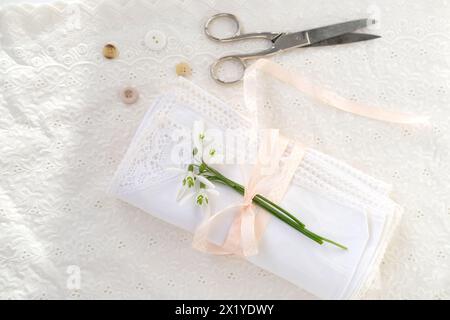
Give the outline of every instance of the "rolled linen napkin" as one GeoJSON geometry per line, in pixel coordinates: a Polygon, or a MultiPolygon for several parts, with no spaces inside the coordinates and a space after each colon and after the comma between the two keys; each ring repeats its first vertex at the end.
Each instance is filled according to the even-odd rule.
{"type": "MultiPolygon", "coordinates": [[[[306,149],[303,157],[295,172],[284,196],[278,204],[294,215],[317,233],[344,244],[349,248],[345,251],[329,245],[321,246],[300,234],[288,225],[273,217],[269,218],[258,244],[258,253],[244,258],[264,269],[284,278],[319,298],[326,299],[346,299],[356,297],[370,284],[402,209],[389,198],[390,186],[314,149],[306,149]]],[[[181,182],[180,177],[167,169],[181,164],[174,162],[174,155],[180,142],[180,132],[190,130],[197,121],[205,123],[208,130],[219,132],[246,132],[255,128],[253,119],[248,119],[233,111],[226,105],[186,80],[180,79],[178,84],[156,99],[149,109],[137,131],[126,154],[115,175],[110,190],[117,197],[165,221],[194,233],[205,218],[204,213],[193,201],[181,204],[175,199],[181,182]]],[[[224,186],[217,185],[220,196],[211,198],[210,208],[212,213],[218,212],[232,204],[242,202],[242,196],[224,186]]],[[[216,165],[220,170],[235,181],[243,183],[252,166],[235,164],[216,165]]],[[[234,214],[224,216],[209,238],[212,243],[220,245],[224,242],[234,218],[234,214]]],[[[228,149],[219,147],[217,152],[225,154],[228,149]]],[[[251,150],[242,151],[252,158],[251,150]]]]}

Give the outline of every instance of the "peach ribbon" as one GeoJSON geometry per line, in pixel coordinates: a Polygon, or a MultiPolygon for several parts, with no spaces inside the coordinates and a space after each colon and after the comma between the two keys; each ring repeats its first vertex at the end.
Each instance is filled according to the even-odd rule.
{"type": "MultiPolygon", "coordinates": [[[[254,207],[252,201],[256,194],[263,194],[273,202],[279,202],[284,195],[296,170],[302,159],[304,152],[304,147],[279,135],[278,130],[271,129],[262,141],[259,151],[264,150],[269,153],[265,157],[268,161],[261,162],[261,154],[259,154],[257,163],[254,167],[245,188],[245,192],[243,202],[229,206],[212,215],[208,213],[206,218],[197,229],[194,235],[193,247],[201,251],[216,254],[236,254],[246,256],[256,255],[258,251],[258,242],[263,233],[270,215],[262,209],[254,207]],[[223,244],[219,245],[210,241],[210,231],[220,224],[220,218],[229,215],[235,215],[227,236],[223,244]],[[268,173],[265,164],[271,169],[268,173]]],[[[277,64],[265,59],[260,59],[247,69],[244,76],[244,97],[247,108],[252,112],[256,113],[258,109],[257,103],[259,70],[295,88],[309,96],[340,110],[373,119],[387,122],[407,124],[418,124],[428,122],[427,118],[404,113],[394,112],[366,106],[339,96],[330,91],[315,86],[304,79],[277,64]]]]}
{"type": "Polygon", "coordinates": [[[281,136],[277,130],[271,129],[264,134],[259,149],[257,162],[253,167],[249,178],[245,186],[245,191],[242,203],[233,204],[221,210],[213,215],[209,215],[198,227],[194,235],[193,247],[201,251],[216,254],[234,254],[246,256],[256,255],[258,251],[258,242],[267,224],[269,215],[263,210],[254,206],[252,202],[254,197],[258,194],[263,194],[273,201],[278,202],[286,192],[292,177],[304,154],[304,149],[301,145],[281,136]],[[209,240],[210,231],[220,224],[220,219],[228,215],[235,215],[226,239],[222,245],[215,244],[209,240]]]}
{"type": "Polygon", "coordinates": [[[298,75],[267,59],[260,59],[247,68],[244,75],[244,97],[246,105],[250,110],[255,112],[259,109],[257,108],[258,86],[258,70],[271,76],[276,79],[297,89],[307,95],[335,108],[340,110],[372,119],[387,122],[406,124],[428,124],[428,117],[419,116],[371,107],[344,98],[330,91],[314,85],[298,75]]]}

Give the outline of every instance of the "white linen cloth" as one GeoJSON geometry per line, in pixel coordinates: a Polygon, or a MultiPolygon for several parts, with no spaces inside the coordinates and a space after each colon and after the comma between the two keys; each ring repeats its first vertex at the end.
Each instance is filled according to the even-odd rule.
{"type": "Polygon", "coordinates": [[[203,34],[202,26],[208,16],[220,12],[231,12],[238,16],[245,31],[294,31],[369,16],[379,21],[370,32],[381,35],[380,39],[352,45],[294,50],[271,58],[316,83],[351,99],[387,109],[431,116],[430,131],[408,126],[389,125],[352,116],[309,101],[296,92],[280,90],[271,83],[263,104],[272,123],[311,147],[393,185],[393,196],[406,210],[380,267],[380,280],[362,297],[397,299],[444,299],[450,297],[450,168],[449,79],[450,35],[449,4],[445,1],[417,1],[359,0],[329,1],[285,0],[249,1],[173,0],[158,1],[136,0],[85,0],[80,3],[57,2],[50,5],[17,5],[18,0],[0,8],[0,295],[4,299],[25,298],[37,299],[148,298],[303,299],[311,296],[296,286],[241,259],[230,257],[213,257],[191,250],[191,235],[106,194],[111,179],[148,107],[167,82],[175,78],[174,65],[187,61],[194,71],[190,80],[221,99],[235,110],[242,110],[241,86],[223,87],[213,82],[209,75],[209,65],[222,55],[257,49],[252,41],[221,45],[207,39],[203,34]],[[144,44],[145,35],[152,30],[161,31],[167,41],[163,50],[152,50],[144,44]],[[126,107],[118,96],[124,86],[135,86],[140,94],[139,102],[126,107]],[[102,55],[103,45],[110,42],[116,43],[120,54],[117,60],[105,60],[102,55]]]}
{"type": "MultiPolygon", "coordinates": [[[[309,229],[348,246],[348,251],[326,245],[319,246],[284,223],[272,217],[262,237],[258,254],[246,258],[251,262],[286,279],[322,299],[341,299],[353,297],[366,285],[370,272],[377,268],[396,221],[402,210],[387,196],[391,187],[315,150],[307,150],[304,162],[296,171],[294,179],[280,205],[295,215],[307,225],[309,229]],[[324,168],[323,163],[329,165],[324,168]]],[[[177,174],[170,173],[169,169],[174,166],[174,153],[179,151],[180,131],[190,132],[197,120],[205,123],[205,130],[226,135],[227,130],[235,130],[240,134],[251,129],[257,121],[255,117],[247,119],[231,111],[230,107],[222,103],[199,88],[180,78],[178,83],[151,105],[131,143],[130,147],[116,174],[111,189],[119,198],[163,220],[193,233],[204,218],[194,200],[182,205],[175,200],[182,180],[177,174]]],[[[218,186],[221,195],[210,199],[213,214],[233,204],[242,202],[242,196],[227,187],[218,186]]],[[[220,220],[220,226],[214,229],[211,240],[220,246],[224,241],[234,216],[228,216],[220,220]]],[[[221,164],[227,176],[239,183],[243,183],[242,166],[237,163],[231,164],[221,164]]],[[[224,145],[219,144],[215,150],[225,158],[230,158],[224,145]]]]}

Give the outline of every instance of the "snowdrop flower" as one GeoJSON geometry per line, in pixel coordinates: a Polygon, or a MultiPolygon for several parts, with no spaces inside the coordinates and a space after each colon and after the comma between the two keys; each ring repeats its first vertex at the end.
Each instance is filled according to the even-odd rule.
{"type": "Polygon", "coordinates": [[[190,164],[192,165],[189,165],[187,171],[186,169],[176,168],[167,168],[168,171],[176,172],[177,176],[181,176],[183,177],[181,186],[178,191],[176,199],[177,201],[181,201],[184,197],[191,196],[196,193],[195,192],[195,188],[198,177],[199,176],[194,173],[194,165],[190,164]]]}
{"type": "Polygon", "coordinates": [[[195,174],[191,171],[188,171],[182,181],[182,184],[177,194],[177,199],[175,200],[180,201],[190,195],[193,195],[197,178],[195,174]]]}
{"type": "Polygon", "coordinates": [[[205,137],[205,133],[204,124],[202,121],[195,121],[194,124],[193,128],[192,133],[193,152],[192,153],[195,160],[200,161],[202,157],[205,137]]]}
{"type": "MultiPolygon", "coordinates": [[[[215,189],[214,185],[206,179],[205,179],[210,185],[208,186],[202,182],[200,184],[199,189],[196,195],[196,204],[200,206],[204,206],[209,204],[209,196],[211,195],[218,196],[219,192],[215,189]]],[[[205,177],[200,177],[203,178],[205,177]]]]}
{"type": "Polygon", "coordinates": [[[223,155],[223,154],[218,152],[216,148],[213,147],[215,146],[211,146],[204,152],[203,157],[203,161],[208,164],[216,164],[223,163],[224,156],[223,155]]]}

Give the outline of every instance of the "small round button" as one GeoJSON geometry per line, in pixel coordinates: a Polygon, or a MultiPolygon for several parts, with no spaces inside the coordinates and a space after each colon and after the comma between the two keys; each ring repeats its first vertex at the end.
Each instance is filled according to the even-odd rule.
{"type": "Polygon", "coordinates": [[[135,88],[131,87],[127,87],[123,88],[120,94],[122,101],[126,104],[131,104],[135,103],[138,99],[139,97],[139,93],[135,88]]]}
{"type": "Polygon", "coordinates": [[[192,74],[192,70],[190,66],[185,62],[181,62],[176,65],[176,74],[180,76],[189,76],[192,74]]]}
{"type": "Polygon", "coordinates": [[[105,58],[109,59],[113,59],[118,57],[119,53],[117,48],[112,44],[106,44],[103,49],[103,54],[105,58]]]}
{"type": "Polygon", "coordinates": [[[146,35],[144,40],[146,45],[149,49],[157,51],[161,50],[166,46],[167,42],[167,41],[166,37],[164,33],[158,30],[150,30],[146,35]]]}

